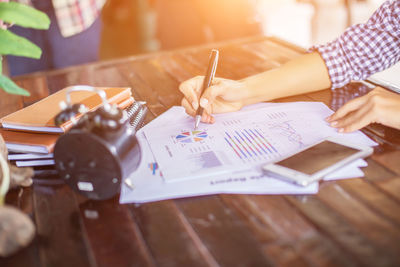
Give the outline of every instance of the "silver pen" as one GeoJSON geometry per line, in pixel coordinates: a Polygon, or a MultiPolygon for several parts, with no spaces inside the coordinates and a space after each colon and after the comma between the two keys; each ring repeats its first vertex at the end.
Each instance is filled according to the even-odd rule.
{"type": "MultiPolygon", "coordinates": [[[[204,79],[201,94],[200,96],[202,96],[204,92],[207,88],[211,86],[213,78],[214,78],[218,62],[219,55],[219,51],[215,49],[214,48],[211,52],[210,59],[206,75],[204,79]]],[[[196,112],[195,121],[195,125],[194,129],[196,130],[198,128],[204,108],[199,105],[199,107],[196,112]]]]}

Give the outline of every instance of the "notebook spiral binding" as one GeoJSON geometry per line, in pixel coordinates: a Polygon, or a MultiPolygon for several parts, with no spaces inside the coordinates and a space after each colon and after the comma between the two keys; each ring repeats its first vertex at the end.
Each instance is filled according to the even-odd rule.
{"type": "MultiPolygon", "coordinates": [[[[132,118],[137,112],[141,106],[142,105],[140,101],[135,101],[135,102],[126,108],[125,110],[129,118],[132,118]]],[[[141,102],[144,103],[145,105],[145,102],[141,102]]]]}
{"type": "Polygon", "coordinates": [[[132,128],[136,131],[140,129],[144,124],[144,120],[146,115],[147,115],[148,109],[145,104],[147,103],[143,101],[136,101],[130,106],[125,109],[127,113],[130,123],[129,123],[132,128]]]}

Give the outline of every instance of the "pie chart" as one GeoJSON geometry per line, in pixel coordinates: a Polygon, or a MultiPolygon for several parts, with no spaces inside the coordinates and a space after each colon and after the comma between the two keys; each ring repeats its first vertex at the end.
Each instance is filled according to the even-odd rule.
{"type": "Polygon", "coordinates": [[[176,136],[176,140],[182,143],[191,143],[198,142],[204,140],[208,136],[207,132],[203,131],[186,131],[188,132],[183,132],[180,134],[176,136]]]}

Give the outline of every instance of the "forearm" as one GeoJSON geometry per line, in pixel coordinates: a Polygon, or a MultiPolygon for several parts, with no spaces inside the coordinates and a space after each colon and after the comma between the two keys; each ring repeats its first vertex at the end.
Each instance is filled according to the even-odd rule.
{"type": "Polygon", "coordinates": [[[268,101],[273,99],[295,95],[321,90],[326,88],[330,88],[331,84],[327,69],[323,60],[317,52],[306,54],[288,62],[280,67],[276,69],[248,77],[242,80],[246,93],[246,97],[244,101],[245,105],[256,103],[262,101],[268,101]]]}

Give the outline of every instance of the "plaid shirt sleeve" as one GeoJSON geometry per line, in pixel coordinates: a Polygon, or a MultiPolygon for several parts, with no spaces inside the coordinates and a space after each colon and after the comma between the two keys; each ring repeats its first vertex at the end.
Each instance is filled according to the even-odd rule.
{"type": "Polygon", "coordinates": [[[310,49],[312,51],[318,51],[325,62],[331,81],[332,89],[341,87],[353,80],[363,80],[375,73],[383,70],[393,65],[400,60],[400,0],[391,0],[385,2],[371,17],[365,24],[361,24],[355,25],[349,28],[337,39],[325,45],[315,46],[310,49]]]}
{"type": "Polygon", "coordinates": [[[92,24],[100,14],[100,12],[106,0],[52,0],[53,6],[54,7],[58,25],[60,29],[61,33],[64,37],[68,37],[74,35],[83,31],[91,26],[92,24]]]}

